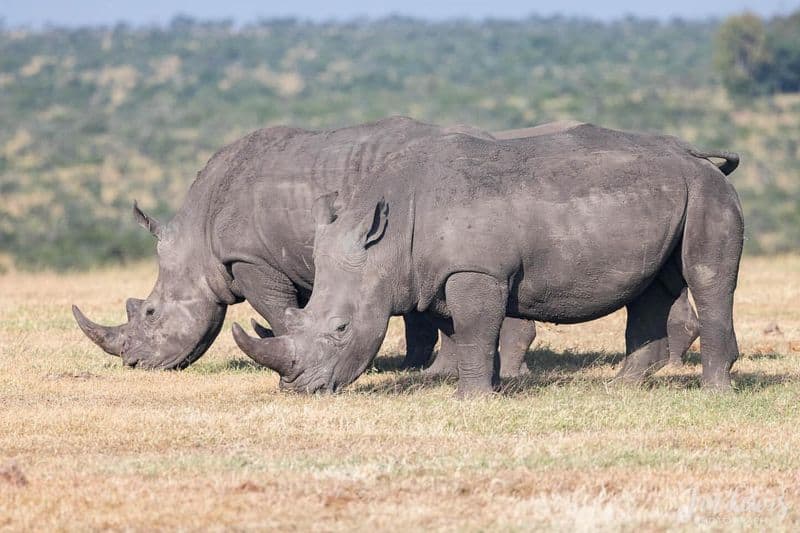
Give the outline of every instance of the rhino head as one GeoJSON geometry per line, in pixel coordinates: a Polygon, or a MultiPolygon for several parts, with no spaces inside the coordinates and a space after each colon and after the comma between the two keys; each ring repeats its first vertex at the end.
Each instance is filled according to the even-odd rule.
{"type": "Polygon", "coordinates": [[[390,236],[389,205],[382,199],[357,210],[348,209],[337,217],[332,205],[334,196],[329,195],[314,202],[314,215],[317,225],[314,250],[315,284],[308,305],[302,309],[287,309],[285,322],[288,333],[277,337],[255,338],[250,336],[236,323],[233,327],[233,335],[238,346],[255,361],[276,371],[281,375],[281,387],[299,392],[334,391],[352,382],[365,370],[377,353],[385,335],[390,316],[398,311],[400,295],[405,294],[403,281],[394,276],[387,276],[387,272],[402,272],[405,261],[395,233],[390,236]]]}
{"type": "Polygon", "coordinates": [[[181,242],[180,221],[174,221],[168,225],[163,225],[145,213],[134,202],[134,215],[139,224],[146,228],[156,237],[159,266],[158,278],[152,293],[144,300],[131,298],[126,301],[127,323],[116,326],[103,326],[90,321],[76,305],[72,307],[73,314],[82,331],[96,344],[109,354],[121,357],[125,365],[133,367],[171,369],[185,368],[203,355],[218,334],[224,321],[227,305],[219,301],[211,287],[197,254],[193,253],[191,243],[181,242]]]}

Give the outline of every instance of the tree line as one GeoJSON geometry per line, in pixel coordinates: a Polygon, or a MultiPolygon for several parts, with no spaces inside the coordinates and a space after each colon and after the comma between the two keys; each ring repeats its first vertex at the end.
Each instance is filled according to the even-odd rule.
{"type": "Polygon", "coordinates": [[[715,64],[727,89],[737,96],[750,96],[763,94],[795,92],[800,91],[800,12],[786,17],[778,17],[766,21],[754,14],[748,13],[728,18],[721,26],[717,34],[715,44],[715,64]]]}
{"type": "Polygon", "coordinates": [[[0,26],[0,220],[0,265],[5,257],[23,268],[83,268],[100,263],[132,261],[152,254],[152,240],[130,220],[132,200],[165,221],[179,207],[194,176],[216,149],[253,129],[285,123],[313,129],[348,125],[400,114],[439,124],[469,123],[489,130],[518,128],[554,120],[574,119],[622,129],[671,133],[704,148],[740,151],[744,162],[731,177],[741,195],[748,228],[747,253],[773,253],[800,249],[800,186],[796,169],[800,167],[800,99],[789,92],[800,69],[787,66],[797,49],[796,16],[759,22],[750,15],[725,21],[659,21],[630,18],[609,22],[557,17],[504,20],[431,22],[403,17],[318,23],[289,19],[259,21],[243,26],[180,17],[167,26],[22,29],[0,26]],[[766,65],[782,65],[756,90],[739,78],[765,80],[766,65]]]}

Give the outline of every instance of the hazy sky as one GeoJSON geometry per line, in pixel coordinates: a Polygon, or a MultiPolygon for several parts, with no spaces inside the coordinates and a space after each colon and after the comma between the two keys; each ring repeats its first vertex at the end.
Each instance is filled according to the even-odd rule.
{"type": "Polygon", "coordinates": [[[395,13],[433,19],[460,17],[481,18],[489,17],[518,18],[533,14],[551,15],[556,14],[587,16],[609,20],[631,14],[646,17],[669,18],[675,16],[691,18],[719,17],[749,9],[765,16],[786,13],[800,8],[800,0],[663,0],[651,2],[640,0],[560,0],[556,2],[543,2],[515,0],[347,0],[340,2],[320,0],[257,1],[253,0],[137,0],[133,1],[111,0],[0,0],[0,17],[10,26],[27,25],[40,26],[47,23],[66,25],[106,24],[122,20],[138,24],[169,21],[176,14],[186,14],[199,18],[231,18],[237,22],[247,22],[263,17],[290,16],[320,20],[333,18],[344,19],[362,16],[379,17],[395,13]]]}

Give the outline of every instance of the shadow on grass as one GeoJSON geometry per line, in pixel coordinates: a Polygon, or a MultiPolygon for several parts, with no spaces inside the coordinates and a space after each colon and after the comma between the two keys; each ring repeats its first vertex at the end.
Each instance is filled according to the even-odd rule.
{"type": "MultiPolygon", "coordinates": [[[[579,353],[570,351],[558,352],[545,347],[526,352],[525,362],[531,373],[519,377],[502,379],[501,389],[504,394],[514,394],[558,384],[564,384],[576,381],[584,383],[604,383],[606,379],[569,375],[582,369],[608,365],[616,365],[624,359],[623,353],[592,352],[579,353]]],[[[353,390],[360,393],[393,394],[407,394],[446,383],[455,384],[457,379],[426,375],[425,373],[412,370],[399,375],[395,378],[372,384],[356,385],[353,390]]],[[[383,373],[402,371],[403,354],[393,355],[377,358],[373,364],[372,372],[383,373]]]]}
{"type": "Polygon", "coordinates": [[[392,354],[388,355],[383,355],[375,358],[370,369],[370,372],[375,373],[395,372],[405,370],[403,367],[403,362],[405,358],[405,354],[392,354]]]}
{"type": "Polygon", "coordinates": [[[768,374],[768,375],[753,373],[734,373],[735,390],[740,391],[756,391],[768,388],[772,386],[780,385],[796,381],[790,374],[768,374]]]}
{"type": "Polygon", "coordinates": [[[781,359],[785,358],[785,355],[774,350],[772,351],[747,353],[741,357],[754,360],[763,360],[761,359],[772,360],[781,359]]]}
{"type": "MultiPolygon", "coordinates": [[[[522,376],[502,379],[501,393],[505,395],[525,394],[547,387],[579,383],[591,386],[605,387],[611,384],[609,377],[587,376],[579,371],[598,367],[619,365],[624,359],[624,354],[619,352],[560,352],[545,347],[526,352],[525,362],[531,373],[522,376]]],[[[405,354],[388,354],[375,359],[369,373],[387,374],[396,373],[395,377],[388,376],[378,383],[352,385],[350,389],[358,393],[397,395],[408,394],[446,384],[455,385],[458,379],[427,375],[422,372],[413,370],[405,371],[402,366],[405,354]]],[[[642,385],[646,389],[672,389],[691,390],[701,388],[700,369],[700,353],[690,351],[684,358],[686,367],[692,370],[692,375],[662,375],[658,373],[642,385]]],[[[761,390],[792,381],[792,375],[782,374],[738,373],[734,369],[735,390],[740,392],[761,390]]],[[[243,358],[194,367],[195,371],[205,374],[272,372],[249,359],[243,358]]]]}
{"type": "Polygon", "coordinates": [[[393,379],[388,379],[377,383],[365,384],[355,384],[351,386],[352,390],[357,393],[389,395],[401,395],[412,394],[419,391],[436,387],[444,383],[455,384],[456,378],[450,378],[426,375],[418,371],[411,371],[408,373],[402,374],[393,379]]]}
{"type": "MultiPolygon", "coordinates": [[[[577,353],[569,351],[557,352],[547,348],[540,348],[535,350],[529,350],[525,357],[525,363],[531,371],[538,370],[561,369],[580,369],[608,364],[615,365],[621,362],[624,358],[624,354],[620,353],[594,352],[577,353]]],[[[370,372],[380,373],[401,371],[406,370],[403,366],[405,354],[391,354],[378,357],[373,362],[370,372]]]]}
{"type": "MultiPolygon", "coordinates": [[[[748,372],[746,373],[736,372],[734,367],[732,374],[735,385],[734,390],[738,392],[752,392],[766,389],[773,386],[779,385],[793,381],[792,375],[784,374],[761,374],[748,372]]],[[[654,376],[649,379],[645,387],[652,388],[701,389],[701,378],[699,368],[697,374],[690,375],[654,376]]]]}
{"type": "Polygon", "coordinates": [[[690,365],[700,365],[701,363],[700,353],[695,351],[689,351],[684,355],[683,360],[685,364],[690,365]]]}
{"type": "MultiPolygon", "coordinates": [[[[763,360],[773,360],[786,358],[786,354],[781,353],[777,351],[769,351],[765,352],[749,352],[740,354],[740,359],[763,360]]],[[[690,365],[701,365],[701,359],[700,352],[690,351],[683,358],[685,364],[690,365]]]]}
{"type": "Polygon", "coordinates": [[[269,369],[254,362],[248,359],[232,359],[227,361],[200,364],[190,367],[191,370],[204,374],[218,374],[230,372],[235,373],[250,373],[270,371],[269,369]]]}
{"type": "MultiPolygon", "coordinates": [[[[628,388],[632,385],[615,384],[607,377],[586,376],[578,371],[600,366],[619,365],[624,359],[624,354],[617,352],[558,352],[545,347],[527,352],[525,360],[531,373],[518,377],[502,379],[501,394],[510,396],[525,394],[548,387],[578,383],[598,387],[616,386],[628,388]]],[[[430,376],[420,372],[410,371],[378,383],[353,386],[354,392],[393,395],[409,394],[446,383],[456,385],[457,379],[430,376]]],[[[696,390],[701,388],[700,355],[696,352],[690,352],[685,359],[685,365],[694,372],[690,375],[662,375],[658,373],[647,380],[643,389],[663,389],[696,390]]],[[[735,391],[740,392],[757,391],[792,381],[792,376],[784,374],[739,373],[734,370],[735,391]]],[[[403,355],[386,357],[376,362],[376,372],[390,372],[400,369],[403,355]]]]}
{"type": "Polygon", "coordinates": [[[545,347],[526,352],[525,363],[532,372],[552,370],[554,369],[565,370],[573,369],[577,370],[606,365],[616,365],[620,363],[624,360],[624,354],[619,352],[574,352],[570,351],[558,352],[545,347]]]}

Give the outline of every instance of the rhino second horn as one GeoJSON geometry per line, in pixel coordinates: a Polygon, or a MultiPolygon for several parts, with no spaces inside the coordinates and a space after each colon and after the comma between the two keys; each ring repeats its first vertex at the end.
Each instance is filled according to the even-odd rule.
{"type": "Polygon", "coordinates": [[[235,322],[232,329],[235,342],[243,352],[256,362],[277,372],[282,376],[286,376],[293,370],[295,365],[293,341],[287,336],[257,339],[250,336],[235,322]]]}
{"type": "Polygon", "coordinates": [[[275,337],[273,330],[262,325],[258,323],[255,319],[251,318],[251,325],[253,329],[260,338],[271,338],[275,337]]]}
{"type": "Polygon", "coordinates": [[[144,300],[133,298],[129,298],[126,302],[126,311],[127,317],[129,322],[135,318],[139,313],[141,306],[144,302],[144,300]]]}
{"type": "Polygon", "coordinates": [[[77,306],[73,305],[72,310],[75,319],[81,329],[86,335],[91,340],[107,353],[112,355],[119,356],[121,355],[124,338],[124,326],[116,326],[108,327],[97,324],[88,319],[80,310],[77,306]]]}

